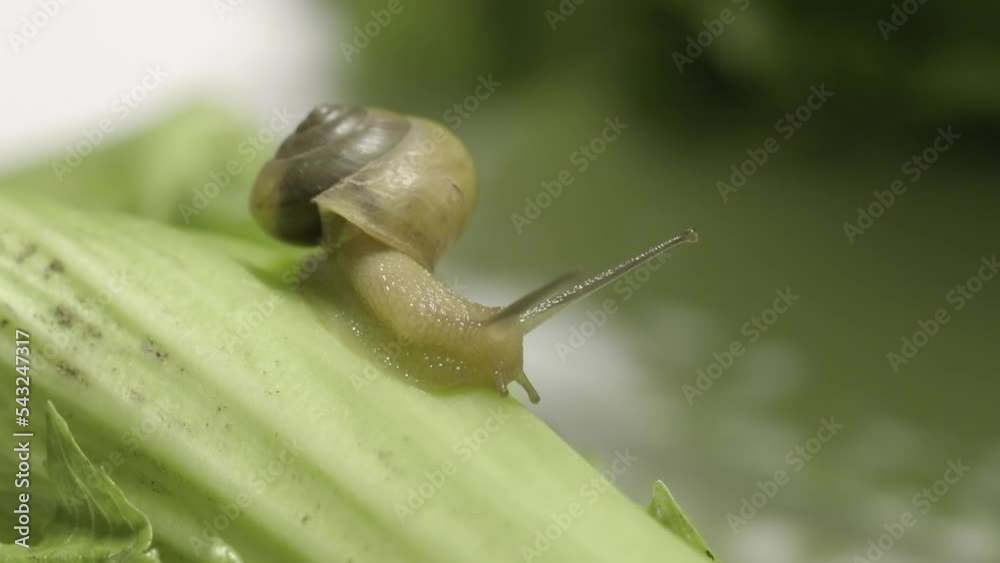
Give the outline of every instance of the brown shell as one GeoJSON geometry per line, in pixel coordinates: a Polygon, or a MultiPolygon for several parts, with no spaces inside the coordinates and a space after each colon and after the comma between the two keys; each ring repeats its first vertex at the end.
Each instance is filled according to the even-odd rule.
{"type": "Polygon", "coordinates": [[[402,116],[382,109],[324,105],[312,111],[259,173],[251,197],[251,206],[258,224],[280,239],[299,244],[325,244],[335,247],[360,231],[404,253],[430,270],[460,235],[476,201],[475,167],[463,144],[445,128],[428,120],[402,116]]]}

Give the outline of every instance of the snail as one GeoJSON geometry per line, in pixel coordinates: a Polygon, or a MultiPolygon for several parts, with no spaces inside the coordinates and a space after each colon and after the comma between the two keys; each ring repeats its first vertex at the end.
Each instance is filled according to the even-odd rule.
{"type": "Polygon", "coordinates": [[[467,299],[433,276],[434,266],[460,235],[476,201],[475,167],[464,145],[449,130],[431,121],[375,108],[323,104],[311,111],[260,171],[251,192],[251,209],[256,222],[271,235],[287,243],[324,246],[334,259],[330,262],[350,294],[384,335],[403,344],[405,361],[418,373],[417,378],[445,386],[468,385],[494,387],[504,396],[510,383],[519,383],[533,403],[540,399],[523,370],[523,339],[526,334],[557,311],[599,290],[650,259],[678,245],[698,240],[694,229],[687,230],[591,278],[573,283],[573,274],[560,277],[505,307],[485,306],[467,299]]]}

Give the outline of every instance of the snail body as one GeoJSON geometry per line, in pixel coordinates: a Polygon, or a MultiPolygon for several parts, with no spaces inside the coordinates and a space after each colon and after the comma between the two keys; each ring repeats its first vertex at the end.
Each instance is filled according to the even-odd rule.
{"type": "Polygon", "coordinates": [[[421,382],[441,386],[464,384],[495,386],[500,389],[522,376],[523,355],[522,350],[523,334],[516,318],[498,322],[494,320],[504,309],[479,304],[460,295],[407,255],[371,238],[359,238],[341,247],[336,258],[338,269],[357,302],[381,330],[379,340],[387,361],[421,382]]]}
{"type": "Polygon", "coordinates": [[[356,302],[388,338],[399,342],[408,360],[421,365],[421,379],[440,385],[494,386],[505,395],[510,382],[519,382],[534,403],[539,397],[523,372],[523,336],[558,309],[599,289],[647,260],[673,246],[697,239],[692,229],[560,294],[556,292],[567,280],[563,277],[506,307],[488,307],[467,299],[433,276],[434,266],[460,235],[476,203],[475,167],[464,145],[446,129],[430,121],[373,108],[321,105],[308,115],[260,172],[251,193],[251,208],[258,223],[273,236],[293,244],[321,244],[332,253],[339,276],[356,302]]]}

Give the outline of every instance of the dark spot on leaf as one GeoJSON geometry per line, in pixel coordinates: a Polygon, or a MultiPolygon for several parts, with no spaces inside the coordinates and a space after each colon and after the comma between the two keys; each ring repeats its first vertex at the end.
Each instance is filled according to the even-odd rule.
{"type": "Polygon", "coordinates": [[[157,358],[157,360],[164,361],[168,357],[168,353],[167,353],[160,349],[156,343],[151,339],[147,339],[142,345],[142,351],[157,358]]]}
{"type": "Polygon", "coordinates": [[[59,326],[67,328],[72,327],[75,319],[71,311],[60,305],[56,307],[53,314],[56,322],[59,326]]]}
{"type": "Polygon", "coordinates": [[[304,525],[309,521],[311,517],[310,515],[306,514],[301,519],[301,524],[304,525]]]}
{"type": "Polygon", "coordinates": [[[79,370],[72,366],[68,365],[64,363],[59,363],[57,366],[57,370],[59,374],[65,377],[68,377],[86,385],[86,382],[80,378],[79,370]]]}
{"type": "Polygon", "coordinates": [[[56,274],[60,274],[66,271],[63,263],[57,259],[53,259],[49,264],[46,269],[43,276],[47,280],[51,275],[56,274]]]}
{"type": "Polygon", "coordinates": [[[708,557],[714,561],[715,559],[715,557],[710,551],[706,550],[705,552],[708,557]]]}

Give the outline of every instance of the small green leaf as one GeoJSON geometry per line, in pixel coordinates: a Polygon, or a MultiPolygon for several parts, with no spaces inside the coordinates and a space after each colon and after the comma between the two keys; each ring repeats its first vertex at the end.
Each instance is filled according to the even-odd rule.
{"type": "Polygon", "coordinates": [[[151,550],[152,530],[148,518],[126,499],[122,492],[104,471],[94,466],[84,454],[73,437],[66,422],[58,413],[52,403],[48,401],[46,409],[47,432],[46,447],[48,456],[46,467],[59,499],[55,518],[40,535],[41,539],[36,545],[29,534],[28,546],[0,544],[0,560],[11,563],[28,562],[72,562],[76,563],[107,562],[111,563],[160,562],[156,550],[151,550]]]}
{"type": "Polygon", "coordinates": [[[693,526],[685,515],[664,483],[658,480],[654,483],[652,500],[646,510],[665,527],[675,533],[696,550],[704,554],[713,561],[717,559],[702,537],[693,526]]]}

